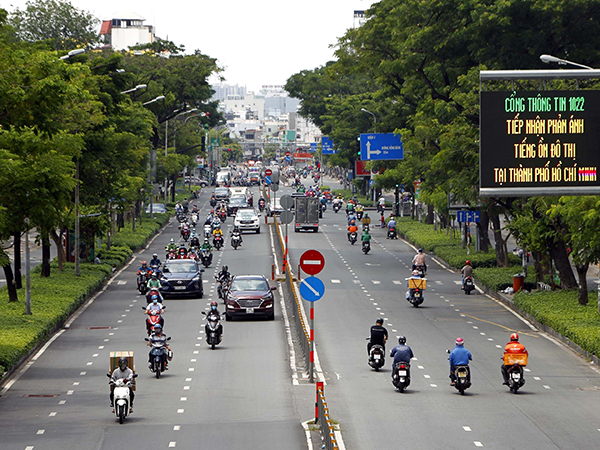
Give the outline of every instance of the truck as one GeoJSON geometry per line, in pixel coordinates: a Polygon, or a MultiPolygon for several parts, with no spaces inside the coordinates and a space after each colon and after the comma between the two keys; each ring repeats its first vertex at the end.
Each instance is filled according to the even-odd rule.
{"type": "Polygon", "coordinates": [[[318,233],[319,219],[319,198],[304,196],[294,197],[294,206],[295,214],[294,231],[297,232],[300,230],[311,230],[318,233]]]}

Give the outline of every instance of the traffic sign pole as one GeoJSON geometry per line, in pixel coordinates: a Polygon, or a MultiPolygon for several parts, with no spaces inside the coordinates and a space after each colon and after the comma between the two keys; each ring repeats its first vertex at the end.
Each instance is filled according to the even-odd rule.
{"type": "Polygon", "coordinates": [[[310,310],[310,347],[309,370],[309,382],[314,384],[314,351],[315,347],[314,338],[314,304],[317,302],[310,302],[311,305],[310,310]]]}

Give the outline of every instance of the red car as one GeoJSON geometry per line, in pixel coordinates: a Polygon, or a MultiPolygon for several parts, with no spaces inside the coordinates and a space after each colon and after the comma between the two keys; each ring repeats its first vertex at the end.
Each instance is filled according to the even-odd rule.
{"type": "Polygon", "coordinates": [[[233,278],[229,289],[227,293],[225,317],[227,321],[239,316],[250,317],[259,315],[264,316],[269,320],[274,320],[274,297],[272,291],[276,290],[276,287],[270,287],[266,278],[262,275],[238,275],[233,278]]]}

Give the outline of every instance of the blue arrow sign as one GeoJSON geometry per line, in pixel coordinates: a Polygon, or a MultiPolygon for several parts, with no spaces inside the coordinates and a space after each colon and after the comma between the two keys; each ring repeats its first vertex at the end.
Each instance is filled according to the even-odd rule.
{"type": "Polygon", "coordinates": [[[285,157],[285,161],[287,162],[291,162],[291,158],[289,157],[285,157]]]}
{"type": "Polygon", "coordinates": [[[404,159],[403,146],[400,135],[392,133],[379,133],[377,134],[372,133],[368,134],[360,134],[361,160],[395,160],[404,159]]]}
{"type": "Polygon", "coordinates": [[[480,221],[480,212],[478,211],[457,211],[457,220],[458,222],[462,222],[471,223],[469,222],[479,223],[480,221]]]}
{"type": "Polygon", "coordinates": [[[264,178],[264,182],[268,185],[270,185],[272,182],[271,176],[265,176],[264,178]]]}
{"type": "Polygon", "coordinates": [[[334,147],[333,142],[329,137],[323,136],[321,142],[321,150],[323,155],[332,154],[336,154],[337,152],[338,151],[333,148],[334,147]]]}
{"type": "Polygon", "coordinates": [[[319,278],[311,276],[302,280],[300,287],[300,292],[302,297],[306,300],[310,302],[314,302],[320,299],[324,295],[325,287],[323,282],[319,278]]]}
{"type": "Polygon", "coordinates": [[[310,152],[316,152],[318,149],[318,144],[316,143],[310,143],[310,152]]]}

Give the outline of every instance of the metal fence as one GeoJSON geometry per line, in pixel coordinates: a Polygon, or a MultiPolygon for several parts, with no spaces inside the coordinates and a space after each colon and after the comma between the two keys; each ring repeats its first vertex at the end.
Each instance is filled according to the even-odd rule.
{"type": "Polygon", "coordinates": [[[335,429],[329,417],[329,412],[322,387],[320,385],[317,389],[317,404],[318,412],[317,423],[320,427],[322,437],[325,449],[330,450],[340,450],[335,437],[335,429]]]}

